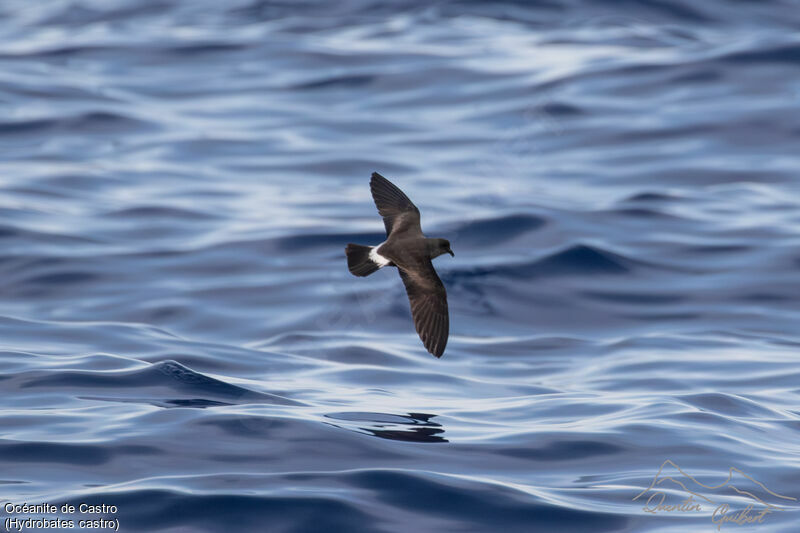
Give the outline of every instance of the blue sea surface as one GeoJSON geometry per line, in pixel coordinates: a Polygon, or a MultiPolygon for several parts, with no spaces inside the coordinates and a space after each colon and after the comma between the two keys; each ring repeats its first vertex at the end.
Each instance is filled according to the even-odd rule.
{"type": "Polygon", "coordinates": [[[77,532],[80,519],[106,519],[125,532],[705,532],[797,533],[800,522],[800,4],[795,0],[479,1],[49,0],[3,0],[0,7],[0,500],[0,529],[12,518],[71,519],[77,532]],[[420,208],[426,234],[450,239],[455,255],[434,261],[450,297],[450,341],[442,360],[427,354],[414,330],[404,286],[392,267],[361,279],[347,272],[345,244],[379,244],[386,236],[368,189],[373,170],[396,182],[420,208]],[[751,505],[762,520],[719,523],[721,504],[731,515],[751,505]],[[100,513],[64,512],[63,503],[115,506],[100,513]],[[24,512],[5,505],[57,504],[58,513],[24,512]],[[670,506],[691,498],[702,510],[655,508],[661,493],[670,506]]]}

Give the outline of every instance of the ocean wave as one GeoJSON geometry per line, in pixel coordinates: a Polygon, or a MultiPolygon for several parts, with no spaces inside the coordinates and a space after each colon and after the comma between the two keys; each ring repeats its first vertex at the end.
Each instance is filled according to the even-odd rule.
{"type": "Polygon", "coordinates": [[[253,391],[215,379],[194,371],[174,361],[161,361],[140,369],[116,371],[73,371],[62,370],[55,372],[34,371],[13,377],[6,385],[16,389],[44,388],[51,391],[66,390],[83,394],[103,392],[114,396],[103,396],[104,400],[130,401],[129,393],[137,394],[147,402],[180,407],[188,407],[206,402],[204,405],[224,405],[232,403],[270,403],[286,405],[298,405],[297,402],[274,395],[253,391]]]}

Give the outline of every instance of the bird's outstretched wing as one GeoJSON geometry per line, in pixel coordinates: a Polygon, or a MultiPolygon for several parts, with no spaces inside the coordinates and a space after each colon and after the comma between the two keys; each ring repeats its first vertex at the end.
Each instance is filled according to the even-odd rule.
{"type": "Polygon", "coordinates": [[[421,234],[420,214],[418,209],[402,191],[388,180],[374,171],[370,183],[371,192],[379,213],[383,218],[387,235],[393,232],[401,232],[410,231],[421,234]]]}
{"type": "Polygon", "coordinates": [[[417,332],[427,350],[436,357],[441,357],[444,352],[448,340],[449,330],[449,317],[446,291],[430,260],[426,260],[424,264],[412,269],[406,269],[398,268],[409,298],[412,315],[417,332]]]}

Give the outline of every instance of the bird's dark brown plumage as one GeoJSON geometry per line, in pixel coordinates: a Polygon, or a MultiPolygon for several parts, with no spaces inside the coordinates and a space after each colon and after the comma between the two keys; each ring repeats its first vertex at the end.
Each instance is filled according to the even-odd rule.
{"type": "Polygon", "coordinates": [[[434,269],[432,264],[429,260],[426,266],[420,269],[410,270],[399,269],[400,276],[405,285],[416,330],[426,349],[436,357],[441,357],[447,344],[449,332],[449,317],[446,291],[444,286],[434,269]]]}
{"type": "Polygon", "coordinates": [[[422,233],[419,210],[401,190],[378,173],[373,173],[370,183],[371,192],[379,213],[383,218],[387,236],[386,241],[377,247],[367,247],[349,244],[347,250],[349,268],[354,275],[365,276],[383,266],[396,266],[407,291],[413,320],[418,334],[427,350],[436,357],[441,357],[446,347],[449,333],[449,319],[446,291],[432,264],[432,259],[443,253],[452,253],[448,241],[441,239],[429,239],[422,233]]]}

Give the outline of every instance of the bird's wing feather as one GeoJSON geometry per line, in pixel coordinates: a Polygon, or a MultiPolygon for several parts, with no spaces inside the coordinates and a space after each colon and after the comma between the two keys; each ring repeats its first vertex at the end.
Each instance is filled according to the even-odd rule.
{"type": "Polygon", "coordinates": [[[411,231],[421,234],[420,217],[419,210],[401,190],[384,177],[377,173],[373,173],[371,178],[370,185],[372,195],[379,213],[383,217],[387,236],[393,232],[400,232],[411,231]]]}
{"type": "Polygon", "coordinates": [[[444,352],[448,340],[449,330],[449,317],[446,291],[430,260],[426,260],[423,265],[409,269],[398,268],[409,298],[412,315],[417,332],[427,350],[436,357],[441,357],[444,352]]]}

